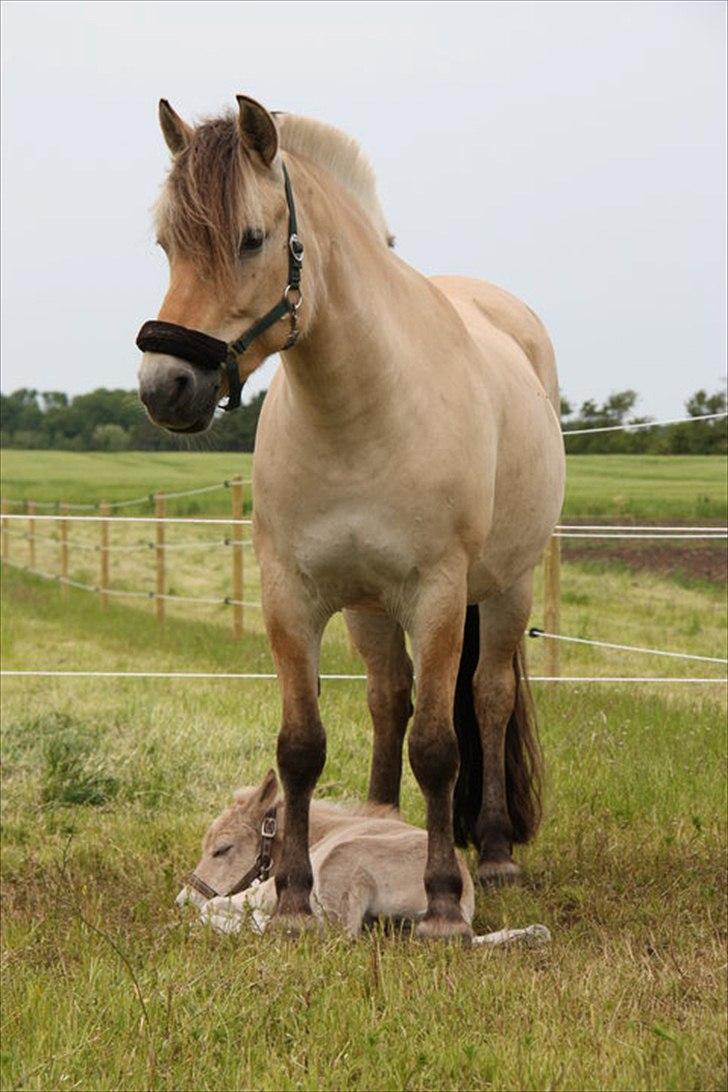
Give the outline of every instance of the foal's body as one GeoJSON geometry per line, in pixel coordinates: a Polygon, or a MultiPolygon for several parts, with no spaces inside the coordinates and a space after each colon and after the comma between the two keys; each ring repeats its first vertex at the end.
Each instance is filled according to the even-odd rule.
{"type": "MultiPolygon", "coordinates": [[[[427,832],[406,823],[394,809],[375,806],[348,808],[323,800],[312,800],[310,811],[310,855],[313,875],[312,906],[316,918],[338,924],[351,938],[359,934],[364,924],[379,918],[413,921],[425,915],[427,904],[423,875],[427,853],[427,832]]],[[[278,787],[272,770],[259,787],[239,790],[232,805],[212,823],[203,840],[203,850],[194,875],[223,893],[231,888],[253,863],[257,847],[249,832],[258,830],[268,809],[275,803],[278,787]]],[[[269,920],[277,909],[276,875],[285,823],[285,801],[277,800],[277,832],[271,846],[273,876],[230,897],[221,896],[205,900],[193,886],[184,887],[177,899],[178,906],[193,901],[203,913],[203,918],[226,931],[237,931],[246,912],[256,912],[256,922],[269,920]]],[[[469,924],[474,914],[474,886],[463,859],[457,858],[463,886],[460,905],[464,920],[469,924]]]]}
{"type": "MultiPolygon", "coordinates": [[[[459,765],[453,709],[468,604],[480,604],[477,671],[466,681],[483,771],[462,770],[478,779],[477,804],[462,828],[479,846],[481,879],[503,879],[516,870],[510,846],[531,836],[539,814],[532,781],[533,732],[519,710],[517,652],[530,612],[532,573],[561,509],[564,469],[554,357],[546,332],[527,306],[486,283],[460,278],[426,279],[391,253],[371,176],[344,135],[293,116],[275,120],[259,105],[241,96],[239,117],[191,130],[163,102],[161,123],[176,160],[160,207],[159,231],[170,253],[172,283],[158,318],[231,340],[279,295],[287,255],[281,162],[284,158],[296,197],[299,233],[306,245],[299,341],[284,353],[259,420],[254,467],[254,540],[261,568],[263,608],[284,702],[277,758],[286,797],[286,831],[277,878],[279,926],[305,925],[312,879],[308,850],[309,803],[325,758],[325,736],[318,709],[318,664],[322,631],[333,613],[343,608],[355,643],[366,663],[374,737],[370,799],[397,804],[403,739],[411,709],[412,665],[405,649],[404,632],[412,637],[418,699],[409,742],[410,761],[428,803],[427,912],[418,929],[426,937],[470,932],[461,910],[462,879],[453,846],[453,790],[459,765]],[[261,224],[267,240],[255,267],[247,256],[224,289],[202,271],[207,243],[227,261],[220,235],[261,224]],[[197,198],[206,188],[224,195],[208,229],[197,198]],[[232,229],[226,208],[238,209],[232,229]]],[[[176,359],[147,352],[141,373],[142,395],[157,419],[195,429],[211,415],[218,388],[176,359]]],[[[282,343],[282,334],[269,328],[239,365],[246,375],[282,343]]]]}

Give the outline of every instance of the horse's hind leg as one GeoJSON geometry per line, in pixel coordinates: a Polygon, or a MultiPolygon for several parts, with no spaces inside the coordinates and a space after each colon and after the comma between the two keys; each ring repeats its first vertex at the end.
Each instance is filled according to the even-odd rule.
{"type": "Polygon", "coordinates": [[[520,647],[530,614],[532,595],[532,572],[517,585],[480,606],[480,654],[473,681],[474,700],[483,753],[482,799],[475,832],[480,856],[478,875],[483,883],[506,883],[516,879],[520,871],[511,854],[513,843],[527,842],[535,834],[540,816],[540,754],[531,710],[528,702],[527,683],[519,678],[523,665],[520,647]]]}
{"type": "Polygon", "coordinates": [[[368,796],[371,801],[398,807],[402,764],[402,749],[408,721],[412,713],[411,693],[413,676],[412,665],[406,650],[404,633],[399,623],[385,615],[356,611],[344,611],[345,620],[355,646],[364,661],[367,671],[367,698],[373,725],[373,749],[368,796]]]}

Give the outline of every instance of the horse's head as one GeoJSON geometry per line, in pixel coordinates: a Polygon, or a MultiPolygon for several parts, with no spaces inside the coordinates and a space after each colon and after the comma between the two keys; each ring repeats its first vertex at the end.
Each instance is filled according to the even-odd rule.
{"type": "Polygon", "coordinates": [[[278,132],[272,115],[253,99],[238,96],[238,113],[207,121],[194,128],[187,125],[164,99],[159,106],[160,124],[173,161],[156,208],[156,235],[169,260],[170,283],[156,322],[144,324],[138,342],[144,353],[139,372],[139,394],[152,421],[174,432],[198,432],[208,427],[220,398],[227,392],[231,406],[239,399],[238,381],[244,381],[270,354],[283,348],[296,329],[302,292],[294,282],[301,277],[302,250],[295,256],[300,241],[291,232],[292,193],[287,191],[285,171],[278,149],[278,132]],[[241,350],[233,344],[276,308],[280,313],[241,350]],[[232,346],[239,351],[225,353],[232,346]]]}
{"type": "Polygon", "coordinates": [[[278,782],[275,772],[270,769],[259,786],[241,789],[236,792],[232,805],[213,821],[203,839],[201,856],[188,884],[183,887],[176,899],[178,907],[191,902],[200,909],[211,896],[228,894],[245,878],[254,871],[260,854],[263,837],[262,833],[264,822],[278,795],[278,782]]]}

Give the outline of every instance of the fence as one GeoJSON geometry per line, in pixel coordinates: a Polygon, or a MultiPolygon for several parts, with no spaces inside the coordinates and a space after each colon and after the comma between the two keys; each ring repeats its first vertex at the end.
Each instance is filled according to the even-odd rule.
{"type": "Polygon", "coordinates": [[[260,604],[245,600],[244,549],[253,545],[251,541],[241,537],[242,529],[253,522],[244,518],[244,486],[250,484],[249,479],[234,477],[221,483],[185,491],[156,493],[123,501],[88,504],[24,501],[25,515],[20,516],[20,523],[27,521],[27,531],[14,532],[9,525],[18,521],[18,515],[9,512],[10,502],[3,498],[0,521],[1,553],[3,562],[17,567],[18,563],[11,555],[11,538],[27,541],[27,565],[22,566],[25,570],[43,578],[56,581],[65,589],[72,587],[98,594],[101,607],[106,610],[112,597],[148,599],[153,602],[156,619],[160,624],[165,621],[166,603],[176,601],[230,606],[232,610],[232,636],[239,641],[244,634],[244,612],[246,607],[255,608],[260,604]],[[230,548],[230,595],[220,598],[169,594],[167,578],[167,556],[170,551],[208,549],[218,547],[230,548]],[[111,586],[111,556],[118,552],[149,551],[155,551],[155,588],[149,591],[117,589],[111,586]],[[167,517],[166,504],[168,500],[203,494],[227,488],[231,495],[231,516],[229,521],[221,518],[167,517]],[[229,531],[229,535],[213,543],[188,542],[170,543],[166,537],[166,528],[171,524],[218,526],[229,531]],[[91,584],[69,578],[69,552],[73,549],[98,553],[98,584],[91,584]],[[126,524],[153,525],[155,540],[133,545],[111,543],[112,527],[126,524]],[[40,571],[36,564],[36,545],[43,542],[52,544],[58,548],[58,572],[40,571]],[[72,542],[69,536],[70,526],[80,523],[98,525],[98,543],[72,542]],[[154,516],[122,516],[114,514],[118,510],[148,502],[154,503],[154,516]],[[37,531],[38,523],[58,527],[58,535],[45,535],[37,531]],[[58,509],[54,515],[38,513],[39,507],[58,509]],[[94,512],[98,515],[76,515],[71,512],[94,512]]]}
{"type": "MultiPolygon", "coordinates": [[[[253,523],[244,517],[244,487],[251,481],[236,477],[222,482],[183,491],[160,492],[112,502],[85,503],[2,500],[0,526],[2,560],[9,565],[19,565],[11,555],[11,538],[26,540],[28,564],[18,566],[45,579],[57,581],[65,591],[69,586],[98,594],[101,607],[106,610],[112,597],[151,599],[158,623],[164,623],[167,602],[231,606],[232,639],[241,640],[245,630],[245,609],[260,607],[258,601],[246,601],[244,551],[253,543],[243,537],[243,528],[253,523]],[[167,558],[171,551],[208,549],[230,548],[230,596],[216,597],[172,594],[168,591],[167,558]],[[111,557],[114,552],[153,550],[155,558],[155,590],[128,590],[111,587],[111,557]],[[231,518],[167,517],[166,501],[211,493],[224,489],[231,490],[231,518]],[[171,524],[218,526],[230,529],[230,535],[214,542],[167,542],[166,529],[171,524]],[[98,584],[91,584],[69,578],[69,552],[72,548],[99,552],[98,584]],[[154,525],[154,541],[131,545],[111,543],[111,528],[123,524],[154,525]],[[46,541],[58,547],[58,572],[50,573],[37,569],[37,544],[46,541]],[[69,540],[69,529],[72,523],[98,524],[99,540],[94,545],[69,540]],[[151,502],[154,506],[154,516],[117,515],[117,511],[151,502]],[[38,534],[37,524],[58,524],[57,536],[38,534]],[[27,521],[27,531],[14,532],[10,524],[27,521]],[[10,504],[25,506],[25,513],[10,513],[10,504]],[[53,514],[40,513],[38,509],[55,509],[53,514]]],[[[728,530],[715,526],[659,526],[583,524],[559,524],[543,555],[544,598],[543,605],[544,630],[533,627],[528,636],[547,638],[546,680],[561,678],[560,641],[574,641],[609,648],[628,647],[561,635],[561,539],[728,540],[728,530]]],[[[665,424],[721,418],[727,415],[723,412],[673,421],[649,422],[565,431],[564,435],[650,428],[665,424]]],[[[634,651],[721,663],[723,659],[629,647],[634,651]]]]}

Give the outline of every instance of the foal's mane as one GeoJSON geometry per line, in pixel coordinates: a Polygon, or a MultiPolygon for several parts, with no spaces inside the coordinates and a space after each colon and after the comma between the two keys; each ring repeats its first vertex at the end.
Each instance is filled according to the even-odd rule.
{"type": "MultiPolygon", "coordinates": [[[[230,279],[234,274],[241,220],[249,227],[259,226],[263,223],[264,198],[251,170],[240,169],[249,156],[240,139],[237,114],[229,113],[220,117],[206,120],[194,128],[188,146],[175,158],[155,210],[157,233],[162,244],[171,243],[207,273],[217,278],[230,279]]],[[[367,214],[383,243],[393,244],[377,194],[374,172],[357,142],[341,131],[325,123],[291,114],[277,114],[276,119],[281,149],[293,155],[307,158],[327,171],[355,198],[367,214]]]]}

